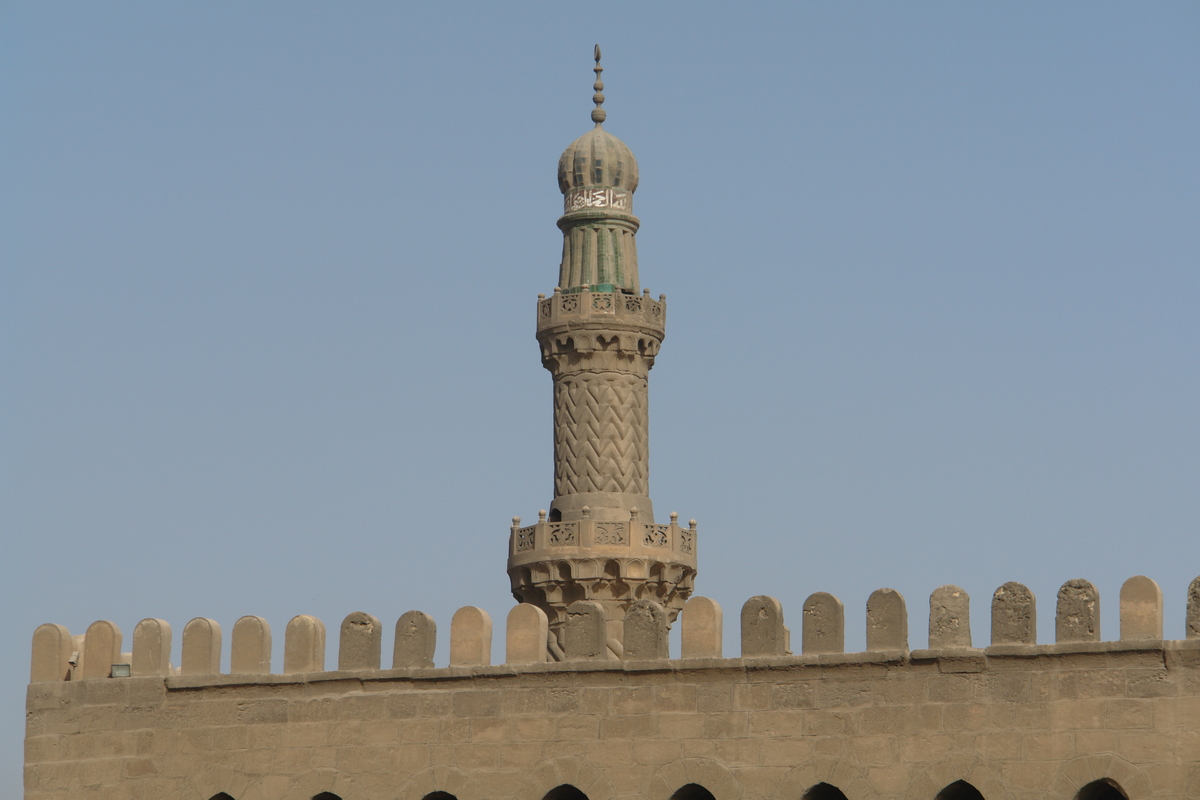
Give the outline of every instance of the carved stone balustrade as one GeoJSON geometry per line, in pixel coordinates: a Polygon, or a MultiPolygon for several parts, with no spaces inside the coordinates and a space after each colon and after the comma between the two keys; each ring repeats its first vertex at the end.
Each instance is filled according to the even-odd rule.
{"type": "Polygon", "coordinates": [[[662,605],[673,622],[692,592],[696,570],[697,543],[695,519],[686,526],[679,526],[676,514],[671,515],[671,524],[645,523],[634,513],[628,521],[594,520],[587,513],[581,520],[548,522],[543,511],[536,524],[522,527],[516,517],[510,533],[508,570],[515,599],[536,605],[548,613],[552,643],[560,634],[567,606],[580,599],[596,600],[604,606],[614,638],[620,642],[619,632],[628,605],[639,600],[652,600],[662,605]]]}
{"type": "MultiPolygon", "coordinates": [[[[586,328],[618,328],[652,337],[654,351],[646,354],[652,356],[656,354],[665,330],[666,308],[665,294],[657,300],[650,297],[648,289],[640,295],[621,292],[595,292],[585,287],[580,292],[566,293],[557,290],[550,297],[538,296],[537,327],[539,340],[586,328]]],[[[582,342],[576,345],[577,350],[592,349],[591,343],[582,342]]],[[[624,349],[639,350],[635,341],[624,349]]]]}

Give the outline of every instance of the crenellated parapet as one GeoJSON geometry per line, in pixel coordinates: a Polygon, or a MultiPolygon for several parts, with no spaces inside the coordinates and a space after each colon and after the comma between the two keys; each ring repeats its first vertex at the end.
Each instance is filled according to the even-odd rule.
{"type": "MultiPolygon", "coordinates": [[[[773,665],[876,663],[882,660],[900,667],[941,660],[959,671],[985,671],[989,658],[1018,659],[1005,669],[1019,669],[1020,659],[1027,659],[1032,669],[1046,666],[1037,660],[1072,654],[1130,650],[1193,653],[1178,664],[1200,668],[1200,576],[1189,585],[1183,640],[1164,640],[1162,592],[1153,580],[1138,575],[1124,583],[1119,598],[1120,640],[1106,643],[1099,638],[1099,594],[1090,582],[1075,579],[1064,584],[1056,597],[1056,642],[1039,645],[1036,635],[1036,598],[1023,584],[1006,583],[992,594],[990,644],[978,648],[970,635],[968,594],[957,586],[941,586],[929,595],[928,648],[909,649],[908,611],[903,596],[891,589],[875,590],[865,603],[866,651],[845,653],[845,610],[841,600],[823,591],[810,595],[803,606],[799,652],[795,654],[781,603],[768,595],[751,598],[741,607],[741,650],[739,658],[723,658],[721,606],[709,598],[690,597],[682,609],[681,658],[671,661],[668,651],[668,610],[651,596],[631,601],[623,612],[622,640],[614,647],[607,604],[590,598],[569,601],[557,641],[548,636],[550,619],[539,606],[523,602],[509,612],[505,626],[505,667],[516,671],[560,668],[578,670],[580,662],[663,662],[673,670],[708,669],[719,664],[749,668],[763,658],[773,665]],[[559,641],[563,650],[556,659],[546,642],[559,641]]],[[[309,680],[316,674],[345,673],[437,678],[451,674],[433,664],[438,625],[426,613],[410,610],[396,621],[390,667],[382,664],[383,623],[362,611],[348,615],[338,628],[336,668],[327,666],[326,628],[319,619],[304,614],[293,618],[286,627],[282,670],[271,669],[271,627],[262,617],[241,617],[232,628],[229,676],[220,673],[223,638],[220,624],[207,618],[195,618],[183,628],[181,666],[170,666],[172,627],[161,619],[145,619],[135,626],[131,651],[123,651],[122,631],[110,621],[97,621],[78,637],[59,624],[43,624],[33,634],[30,683],[150,677],[178,680],[189,686],[213,683],[309,680]]],[[[451,621],[448,667],[455,669],[491,667],[492,620],[485,610],[468,605],[455,613],[451,621]]]]}

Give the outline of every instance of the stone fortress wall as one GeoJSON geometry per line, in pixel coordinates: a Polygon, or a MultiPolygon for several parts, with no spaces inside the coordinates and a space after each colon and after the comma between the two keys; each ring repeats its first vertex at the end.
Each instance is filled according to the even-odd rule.
{"type": "Polygon", "coordinates": [[[797,655],[777,599],[755,596],[741,610],[741,658],[722,658],[722,609],[709,598],[691,597],[680,615],[682,658],[667,658],[667,613],[654,601],[637,601],[627,612],[620,660],[608,645],[604,605],[590,600],[570,605],[561,641],[567,661],[548,661],[546,614],[531,604],[516,605],[506,620],[506,664],[490,665],[492,622],[480,608],[462,607],[450,623],[450,666],[434,667],[435,622],[421,611],[406,612],[397,623],[391,670],[381,668],[381,621],[365,613],[350,614],[340,626],[336,671],[326,669],[326,627],[314,617],[297,616],[286,627],[282,675],[271,673],[271,630],[261,617],[242,617],[231,630],[231,674],[220,674],[222,631],[216,621],[195,618],[183,628],[181,666],[170,666],[172,627],[157,618],[138,623],[128,654],[117,626],[101,620],[76,637],[60,625],[41,625],[34,634],[27,712],[26,799],[171,798],[234,800],[634,800],[868,800],[880,798],[923,800],[1099,800],[1200,797],[1200,577],[1188,589],[1185,639],[1163,640],[1161,590],[1148,578],[1134,577],[1120,590],[1120,641],[1099,641],[1099,595],[1088,581],[1068,581],[1057,595],[1055,644],[1037,644],[1035,598],[1022,584],[1006,583],[992,597],[990,647],[973,648],[966,592],[949,585],[930,596],[929,648],[910,651],[905,599],[883,588],[866,602],[867,652],[844,653],[844,605],[830,594],[816,593],[804,603],[797,655]]]}

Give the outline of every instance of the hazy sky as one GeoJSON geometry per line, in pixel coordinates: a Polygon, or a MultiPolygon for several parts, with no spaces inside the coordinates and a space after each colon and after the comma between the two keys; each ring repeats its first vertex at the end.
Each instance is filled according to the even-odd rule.
{"type": "Polygon", "coordinates": [[[533,337],[536,294],[554,288],[561,245],[556,165],[561,150],[590,127],[592,43],[603,45],[608,123],[638,156],[642,182],[635,199],[643,285],[669,296],[667,339],[651,377],[652,489],[657,515],[699,519],[700,592],[725,606],[728,654],[737,655],[737,610],[753,594],[779,596],[795,632],[806,595],[828,590],[846,602],[848,648],[861,649],[869,591],[890,585],[908,598],[913,647],[925,646],[929,592],[951,582],[972,594],[975,644],[987,645],[989,595],[1006,580],[1026,582],[1040,599],[1040,641],[1052,641],[1055,591],[1067,579],[1087,577],[1101,589],[1104,636],[1116,638],[1117,591],[1129,575],[1148,574],[1165,590],[1167,637],[1182,638],[1186,585],[1200,573],[1200,20],[1196,2],[1088,3],[101,3],[9,2],[0,7],[0,327],[4,648],[0,657],[0,796],[18,796],[30,634],[48,620],[81,634],[94,619],[113,619],[129,641],[138,619],[161,616],[180,634],[187,620],[266,616],[280,648],[288,618],[317,614],[332,632],[356,609],[391,624],[412,607],[432,613],[441,626],[440,665],[454,609],[479,604],[501,625],[511,601],[503,565],[510,517],[532,518],[552,500],[551,388],[533,337]]]}

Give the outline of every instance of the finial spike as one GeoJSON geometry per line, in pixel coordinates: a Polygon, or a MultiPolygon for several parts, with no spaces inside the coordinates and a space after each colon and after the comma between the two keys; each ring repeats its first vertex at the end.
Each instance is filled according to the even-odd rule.
{"type": "Polygon", "coordinates": [[[603,69],[600,65],[601,55],[600,47],[597,43],[594,47],[594,57],[596,65],[593,69],[596,75],[596,80],[593,87],[595,92],[593,96],[593,101],[597,107],[591,113],[591,118],[596,124],[598,128],[606,118],[606,111],[601,107],[605,99],[603,93],[604,86],[601,77],[603,69]]]}

